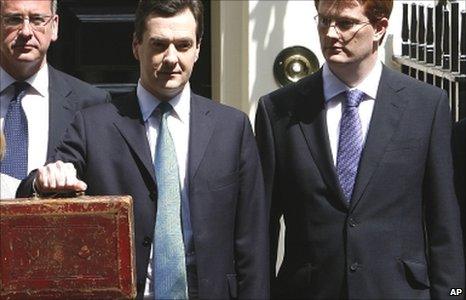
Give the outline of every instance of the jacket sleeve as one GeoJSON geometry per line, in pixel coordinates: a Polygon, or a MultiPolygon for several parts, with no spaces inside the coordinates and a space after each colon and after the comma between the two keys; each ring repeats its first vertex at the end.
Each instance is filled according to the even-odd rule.
{"type": "Polygon", "coordinates": [[[431,299],[441,299],[450,298],[450,289],[462,288],[464,292],[465,274],[465,269],[462,238],[460,224],[460,212],[457,198],[454,191],[453,166],[451,152],[451,119],[446,94],[443,93],[438,103],[433,121],[424,181],[424,199],[429,259],[429,270],[431,286],[431,299]]]}
{"type": "MultiPolygon", "coordinates": [[[[46,164],[55,162],[59,160],[66,162],[73,163],[73,164],[77,170],[77,174],[78,178],[82,178],[85,167],[86,150],[85,139],[84,120],[81,112],[77,112],[73,121],[66,130],[64,137],[52,156],[48,158],[46,164]]],[[[34,192],[33,185],[34,180],[37,170],[34,170],[22,181],[16,192],[16,197],[23,198],[32,196],[34,192]]]]}
{"type": "Polygon", "coordinates": [[[268,242],[267,238],[269,205],[264,196],[264,185],[261,165],[254,137],[250,123],[246,115],[243,116],[243,131],[241,145],[240,163],[239,170],[240,186],[235,229],[235,255],[238,278],[238,299],[269,299],[269,282],[268,273],[269,269],[268,258],[268,242]]]}
{"type": "Polygon", "coordinates": [[[272,298],[279,290],[276,278],[276,268],[278,244],[280,229],[280,219],[283,213],[282,205],[279,197],[278,184],[276,184],[276,159],[274,135],[273,134],[271,120],[265,104],[266,98],[260,99],[256,116],[255,128],[256,138],[264,174],[264,177],[266,196],[267,201],[270,202],[269,242],[270,252],[269,258],[270,270],[270,281],[272,298]]]}

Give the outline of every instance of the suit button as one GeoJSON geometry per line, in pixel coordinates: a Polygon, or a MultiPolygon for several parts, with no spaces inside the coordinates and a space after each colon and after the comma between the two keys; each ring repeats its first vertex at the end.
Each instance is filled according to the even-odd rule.
{"type": "Polygon", "coordinates": [[[151,238],[147,237],[145,237],[143,243],[141,244],[145,247],[147,247],[151,246],[152,240],[151,238]]]}
{"type": "Polygon", "coordinates": [[[355,272],[356,272],[359,267],[359,265],[356,261],[355,263],[351,264],[350,269],[350,271],[355,272]]]}
{"type": "Polygon", "coordinates": [[[348,220],[348,223],[350,227],[355,227],[359,224],[358,223],[354,218],[350,217],[348,220]]]}

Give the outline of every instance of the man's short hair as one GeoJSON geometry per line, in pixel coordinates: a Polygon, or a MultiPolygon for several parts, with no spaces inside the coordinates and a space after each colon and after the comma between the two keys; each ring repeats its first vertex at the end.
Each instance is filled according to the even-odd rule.
{"type": "Polygon", "coordinates": [[[52,14],[55,15],[57,11],[58,4],[58,0],[52,0],[51,2],[51,6],[52,14]]]}
{"type": "Polygon", "coordinates": [[[383,18],[389,18],[392,11],[393,5],[393,0],[315,0],[315,5],[317,10],[320,1],[334,1],[336,10],[337,9],[346,3],[356,1],[360,3],[363,7],[366,15],[371,23],[374,23],[383,18]]]}
{"type": "Polygon", "coordinates": [[[199,44],[202,39],[203,33],[203,6],[201,0],[140,0],[136,10],[134,35],[138,41],[142,41],[144,33],[146,29],[146,18],[152,14],[156,14],[165,17],[172,17],[182,12],[187,9],[189,9],[193,15],[196,22],[196,43],[199,44]]]}

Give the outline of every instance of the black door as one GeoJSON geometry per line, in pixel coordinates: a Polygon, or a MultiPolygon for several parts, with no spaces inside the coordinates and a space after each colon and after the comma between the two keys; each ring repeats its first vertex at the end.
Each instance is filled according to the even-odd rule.
{"type": "MultiPolygon", "coordinates": [[[[99,87],[106,89],[114,95],[134,90],[139,76],[139,69],[138,62],[134,59],[131,48],[134,17],[137,0],[60,0],[59,4],[58,13],[60,17],[59,39],[52,45],[48,54],[48,60],[54,67],[99,87]]],[[[211,94],[211,52],[210,29],[210,1],[203,1],[205,8],[205,30],[202,47],[199,59],[196,64],[191,80],[191,86],[194,92],[210,98],[211,94]]]]}

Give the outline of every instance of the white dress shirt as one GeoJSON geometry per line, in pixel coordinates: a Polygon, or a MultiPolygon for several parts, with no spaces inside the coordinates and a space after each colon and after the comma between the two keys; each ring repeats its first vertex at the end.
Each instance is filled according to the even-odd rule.
{"type": "MultiPolygon", "coordinates": [[[[167,118],[167,124],[174,143],[178,164],[181,189],[181,202],[188,202],[188,188],[186,172],[187,172],[188,155],[189,135],[190,106],[191,92],[189,83],[187,83],[182,92],[169,101],[173,109],[167,118]]],[[[142,115],[145,125],[147,138],[149,143],[153,162],[155,158],[155,152],[160,122],[160,114],[158,110],[154,111],[161,101],[156,98],[144,88],[143,88],[139,81],[137,88],[137,95],[142,115]]],[[[152,265],[153,247],[151,248],[151,254],[148,266],[148,274],[145,287],[144,296],[145,299],[153,299],[152,265]]]]}
{"type": "Polygon", "coordinates": [[[344,106],[341,104],[346,101],[344,92],[347,90],[357,89],[365,93],[364,99],[360,104],[358,108],[359,114],[361,121],[364,144],[365,142],[370,123],[377,94],[380,79],[382,72],[382,64],[379,60],[370,72],[362,82],[355,87],[349,87],[331,72],[327,64],[324,64],[323,69],[323,88],[326,110],[326,117],[328,133],[333,160],[335,167],[337,157],[339,137],[340,123],[344,106]]]}
{"type": "MultiPolygon", "coordinates": [[[[44,165],[47,155],[49,124],[49,80],[48,67],[46,63],[36,74],[26,80],[31,86],[26,93],[22,100],[22,104],[28,123],[28,173],[33,170],[44,165]]],[[[9,75],[4,69],[0,67],[0,129],[3,130],[4,119],[6,115],[9,104],[14,95],[14,88],[12,85],[16,80],[9,75]]]]}
{"type": "Polygon", "coordinates": [[[16,191],[21,181],[20,180],[10,176],[6,174],[0,173],[0,200],[5,199],[11,199],[15,197],[16,191]]]}

